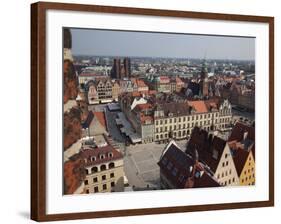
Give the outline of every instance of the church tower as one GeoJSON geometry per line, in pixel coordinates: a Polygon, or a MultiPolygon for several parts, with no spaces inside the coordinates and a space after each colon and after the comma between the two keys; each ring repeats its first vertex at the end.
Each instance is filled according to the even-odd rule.
{"type": "Polygon", "coordinates": [[[200,78],[201,79],[200,84],[200,92],[201,96],[203,96],[204,97],[209,95],[209,91],[208,74],[208,70],[206,65],[206,61],[204,60],[201,71],[200,78]]]}

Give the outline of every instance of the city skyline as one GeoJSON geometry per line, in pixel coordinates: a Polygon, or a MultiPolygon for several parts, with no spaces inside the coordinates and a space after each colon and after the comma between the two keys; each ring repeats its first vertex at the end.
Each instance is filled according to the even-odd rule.
{"type": "Polygon", "coordinates": [[[72,50],[74,55],[81,55],[111,57],[145,57],[168,58],[190,58],[199,59],[201,58],[223,60],[255,60],[255,38],[251,37],[209,36],[211,35],[181,34],[131,31],[120,31],[72,28],[71,30],[72,36],[72,50]]]}

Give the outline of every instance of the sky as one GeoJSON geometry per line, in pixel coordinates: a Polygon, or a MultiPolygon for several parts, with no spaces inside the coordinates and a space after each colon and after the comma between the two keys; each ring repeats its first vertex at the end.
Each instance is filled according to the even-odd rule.
{"type": "Polygon", "coordinates": [[[198,35],[186,34],[143,32],[122,31],[87,29],[71,29],[72,39],[72,51],[74,55],[110,56],[147,57],[180,58],[198,58],[215,59],[254,60],[255,56],[255,38],[251,37],[241,37],[198,35]]]}

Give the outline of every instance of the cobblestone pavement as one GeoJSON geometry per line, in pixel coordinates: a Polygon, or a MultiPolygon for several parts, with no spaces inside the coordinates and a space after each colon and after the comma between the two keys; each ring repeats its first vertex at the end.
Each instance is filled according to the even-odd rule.
{"type": "MultiPolygon", "coordinates": [[[[151,189],[160,189],[160,172],[159,168],[157,164],[166,145],[166,144],[149,143],[145,144],[132,145],[126,148],[126,154],[127,154],[124,158],[124,165],[125,173],[131,186],[135,186],[137,188],[144,188],[148,187],[151,189]]],[[[186,141],[185,140],[177,142],[180,147],[184,150],[186,141]]]]}

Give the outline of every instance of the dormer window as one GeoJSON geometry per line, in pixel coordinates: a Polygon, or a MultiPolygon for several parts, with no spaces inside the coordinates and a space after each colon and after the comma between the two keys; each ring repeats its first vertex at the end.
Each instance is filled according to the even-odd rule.
{"type": "Polygon", "coordinates": [[[103,155],[102,153],[100,156],[100,159],[104,159],[105,157],[104,153],[103,155]]]}
{"type": "Polygon", "coordinates": [[[96,157],[94,155],[92,158],[91,156],[91,161],[96,161],[96,157]]]}
{"type": "Polygon", "coordinates": [[[108,157],[112,158],[113,157],[113,153],[111,151],[109,154],[108,152],[108,157]]]}

